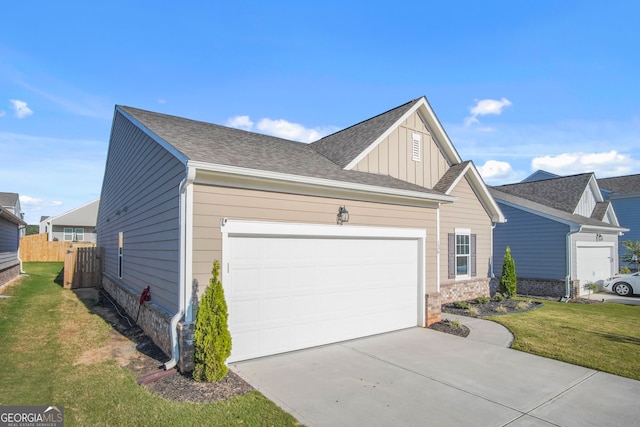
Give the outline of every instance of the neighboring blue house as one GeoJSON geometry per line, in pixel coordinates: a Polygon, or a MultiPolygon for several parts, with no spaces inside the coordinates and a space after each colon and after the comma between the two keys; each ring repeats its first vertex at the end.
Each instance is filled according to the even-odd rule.
{"type": "MultiPolygon", "coordinates": [[[[597,180],[605,199],[611,201],[620,223],[625,227],[630,230],[620,237],[620,241],[627,240],[636,241],[640,241],[640,174],[606,178],[597,180]]],[[[626,265],[633,270],[638,269],[638,263],[628,263],[620,261],[620,265],[626,265]]],[[[619,248],[621,258],[626,252],[625,246],[620,245],[619,248]]]]}
{"type": "MultiPolygon", "coordinates": [[[[4,206],[0,206],[0,285],[7,283],[19,276],[21,272],[21,263],[18,255],[20,235],[26,224],[21,218],[13,213],[11,209],[4,206]]],[[[14,193],[1,193],[4,194],[16,194],[14,193]]]]}
{"type": "Polygon", "coordinates": [[[617,272],[618,260],[618,236],[629,229],[621,227],[611,202],[604,200],[594,174],[587,173],[564,177],[551,177],[535,174],[520,183],[491,187],[490,192],[505,215],[507,222],[496,225],[494,232],[494,274],[500,277],[506,248],[510,247],[516,266],[518,281],[518,293],[543,296],[569,297],[588,293],[584,287],[587,283],[597,283],[617,272]]]}

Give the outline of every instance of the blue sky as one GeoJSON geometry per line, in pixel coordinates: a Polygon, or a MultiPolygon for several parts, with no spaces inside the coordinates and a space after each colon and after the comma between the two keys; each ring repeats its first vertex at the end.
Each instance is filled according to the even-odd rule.
{"type": "Polygon", "coordinates": [[[99,198],[114,107],[119,104],[286,137],[307,142],[425,95],[464,160],[473,160],[489,185],[516,182],[540,168],[563,175],[590,172],[602,177],[640,173],[639,1],[413,1],[388,3],[356,1],[205,2],[115,1],[106,2],[50,1],[6,2],[0,27],[0,191],[19,193],[28,224],[38,223],[41,215],[56,215],[99,198]]]}

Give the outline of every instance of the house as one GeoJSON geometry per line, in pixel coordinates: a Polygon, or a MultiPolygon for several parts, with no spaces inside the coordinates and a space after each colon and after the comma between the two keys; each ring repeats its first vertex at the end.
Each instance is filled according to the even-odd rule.
{"type": "Polygon", "coordinates": [[[491,187],[490,191],[506,217],[507,222],[498,224],[494,231],[494,243],[495,275],[500,276],[506,247],[510,247],[516,266],[518,293],[539,296],[569,297],[587,293],[586,284],[599,282],[611,276],[617,271],[618,259],[618,235],[629,230],[621,226],[611,203],[603,198],[594,173],[585,173],[577,175],[536,179],[514,184],[491,187]]]}
{"type": "Polygon", "coordinates": [[[96,243],[96,226],[99,203],[99,199],[88,203],[56,216],[50,217],[42,217],[39,227],[39,234],[47,233],[48,237],[48,241],[90,242],[96,243]]]}
{"type": "MultiPolygon", "coordinates": [[[[5,203],[9,202],[6,197],[7,194],[13,196],[15,193],[0,193],[0,202],[3,206],[0,206],[0,286],[9,282],[19,276],[22,270],[20,260],[18,256],[20,236],[26,226],[26,224],[20,216],[19,201],[10,207],[5,207],[5,203]],[[14,212],[18,212],[17,216],[14,212]]],[[[19,200],[16,194],[16,200],[19,200]]]]}
{"type": "MultiPolygon", "coordinates": [[[[616,214],[621,224],[630,230],[620,237],[620,241],[627,240],[636,241],[640,241],[640,217],[637,215],[640,210],[640,174],[630,175],[599,179],[597,180],[605,199],[611,202],[616,212],[616,214]]],[[[637,270],[638,266],[637,262],[626,263],[621,260],[620,265],[627,265],[630,269],[637,270]]],[[[621,257],[627,252],[626,248],[620,244],[619,249],[621,257]]]]}
{"type": "Polygon", "coordinates": [[[192,336],[198,296],[202,294],[211,276],[213,260],[220,260],[233,345],[230,361],[247,359],[414,326],[424,326],[439,320],[442,302],[490,294],[492,227],[505,219],[471,161],[462,161],[426,99],[422,97],[311,143],[307,144],[123,106],[115,109],[98,215],[97,244],[105,250],[102,286],[131,314],[140,310],[139,325],[172,359],[165,366],[192,370],[192,336]],[[150,286],[151,300],[140,309],[139,298],[145,286],[150,286]]]}
{"type": "MultiPolygon", "coordinates": [[[[21,220],[24,220],[25,215],[21,208],[19,196],[17,193],[0,192],[0,208],[5,209],[17,217],[21,220]]],[[[24,236],[26,232],[25,228],[20,228],[20,236],[24,236]]]]}

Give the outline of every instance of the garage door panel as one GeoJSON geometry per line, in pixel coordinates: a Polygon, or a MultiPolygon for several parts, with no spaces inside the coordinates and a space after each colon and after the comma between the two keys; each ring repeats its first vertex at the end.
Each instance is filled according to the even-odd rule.
{"type": "Polygon", "coordinates": [[[580,295],[585,295],[590,292],[583,287],[588,283],[597,283],[609,277],[613,274],[613,246],[578,246],[576,259],[577,267],[577,278],[580,282],[580,295]]]}
{"type": "Polygon", "coordinates": [[[229,238],[225,255],[228,271],[224,285],[229,307],[229,326],[233,341],[231,361],[239,360],[305,348],[418,325],[418,295],[421,260],[418,239],[332,238],[317,237],[234,236],[229,238]]]}

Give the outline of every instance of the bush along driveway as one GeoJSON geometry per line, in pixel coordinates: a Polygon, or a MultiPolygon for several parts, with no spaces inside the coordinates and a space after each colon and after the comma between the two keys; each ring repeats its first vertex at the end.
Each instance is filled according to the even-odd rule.
{"type": "Polygon", "coordinates": [[[79,300],[73,292],[62,288],[55,280],[62,268],[62,263],[25,263],[24,267],[29,275],[3,291],[11,298],[0,298],[0,340],[3,344],[3,362],[0,366],[0,402],[4,405],[52,405],[64,407],[65,425],[124,425],[149,426],[238,425],[298,425],[295,419],[256,391],[226,400],[209,403],[184,403],[167,400],[138,385],[133,371],[123,366],[123,360],[112,356],[109,347],[114,337],[114,329],[79,300]]]}

